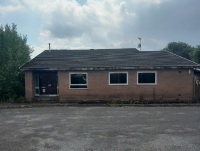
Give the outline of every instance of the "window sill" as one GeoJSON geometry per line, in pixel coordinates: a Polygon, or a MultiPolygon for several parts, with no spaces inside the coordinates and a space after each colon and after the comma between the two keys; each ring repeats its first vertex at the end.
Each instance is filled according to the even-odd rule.
{"type": "Polygon", "coordinates": [[[128,84],[108,84],[111,86],[124,86],[122,85],[127,86],[128,86],[128,84]]]}
{"type": "Polygon", "coordinates": [[[136,84],[140,86],[141,85],[141,86],[146,85],[158,85],[155,83],[156,84],[146,83],[145,84],[136,84]]]}
{"type": "Polygon", "coordinates": [[[68,88],[71,90],[87,90],[89,88],[68,88]]]}

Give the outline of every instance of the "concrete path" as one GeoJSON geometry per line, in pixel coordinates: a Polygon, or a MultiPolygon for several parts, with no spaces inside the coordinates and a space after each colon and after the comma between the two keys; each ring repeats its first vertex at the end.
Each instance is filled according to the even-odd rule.
{"type": "Polygon", "coordinates": [[[140,151],[154,151],[158,150],[167,151],[199,151],[200,145],[200,107],[44,107],[42,108],[31,108],[9,109],[0,109],[0,151],[52,151],[56,150],[67,151],[129,151],[135,150],[140,151]]]}
{"type": "Polygon", "coordinates": [[[0,103],[0,109],[4,109],[19,108],[31,108],[48,107],[64,107],[62,106],[69,107],[128,107],[126,106],[133,107],[133,106],[136,107],[200,107],[200,103],[170,103],[156,104],[121,104],[103,103],[89,103],[83,104],[75,102],[76,103],[60,102],[50,102],[46,103],[36,102],[32,102],[30,103],[0,103]]]}

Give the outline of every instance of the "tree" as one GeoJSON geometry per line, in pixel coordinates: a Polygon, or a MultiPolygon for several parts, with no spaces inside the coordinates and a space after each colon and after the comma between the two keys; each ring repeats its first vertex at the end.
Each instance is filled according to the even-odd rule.
{"type": "Polygon", "coordinates": [[[0,29],[0,98],[1,102],[3,100],[14,99],[20,96],[24,96],[24,74],[23,72],[19,70],[19,67],[30,60],[30,55],[33,51],[33,49],[29,47],[30,46],[26,44],[27,42],[27,36],[22,36],[17,33],[17,29],[15,24],[12,24],[12,27],[8,26],[10,25],[5,25],[5,27],[1,26],[0,29]]]}
{"type": "Polygon", "coordinates": [[[200,45],[197,45],[194,49],[194,50],[190,55],[193,61],[199,64],[200,64],[200,45]]]}
{"type": "Polygon", "coordinates": [[[163,49],[161,50],[164,51],[168,51],[180,56],[181,56],[187,59],[192,60],[191,56],[191,52],[192,54],[194,50],[195,49],[186,43],[182,42],[171,42],[163,49]]]}

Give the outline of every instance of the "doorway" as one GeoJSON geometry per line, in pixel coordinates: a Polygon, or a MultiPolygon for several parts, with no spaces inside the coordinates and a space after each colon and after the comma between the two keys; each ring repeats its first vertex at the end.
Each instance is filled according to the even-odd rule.
{"type": "Polygon", "coordinates": [[[57,96],[58,92],[58,87],[57,89],[58,84],[58,80],[57,73],[38,73],[40,74],[35,74],[35,96],[57,96]]]}

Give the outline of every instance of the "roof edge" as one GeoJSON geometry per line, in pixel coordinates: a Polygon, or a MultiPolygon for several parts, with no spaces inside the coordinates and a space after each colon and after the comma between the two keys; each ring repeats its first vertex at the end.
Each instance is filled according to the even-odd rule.
{"type": "Polygon", "coordinates": [[[200,67],[200,66],[183,66],[185,67],[181,66],[154,66],[150,67],[146,66],[140,67],[142,66],[138,66],[134,67],[86,67],[70,68],[58,68],[60,69],[54,68],[45,68],[41,69],[43,68],[37,69],[39,68],[20,69],[23,71],[86,71],[101,70],[99,71],[108,70],[139,70],[137,69],[146,70],[157,70],[162,69],[160,70],[167,69],[189,69],[193,68],[194,69],[198,67],[200,67]]]}
{"type": "MultiPolygon", "coordinates": [[[[88,49],[51,49],[52,52],[52,50],[55,51],[60,51],[58,50],[66,51],[66,50],[68,51],[73,50],[71,51],[76,50],[115,50],[128,49],[134,49],[138,51],[140,51],[138,49],[134,48],[111,48],[97,49],[92,48],[88,49]]],[[[49,51],[49,49],[45,49],[44,51],[49,51]]]]}
{"type": "Polygon", "coordinates": [[[200,65],[200,64],[199,64],[195,62],[190,60],[178,55],[168,51],[164,51],[170,53],[181,58],[191,62],[198,65],[199,67],[200,65]]]}

